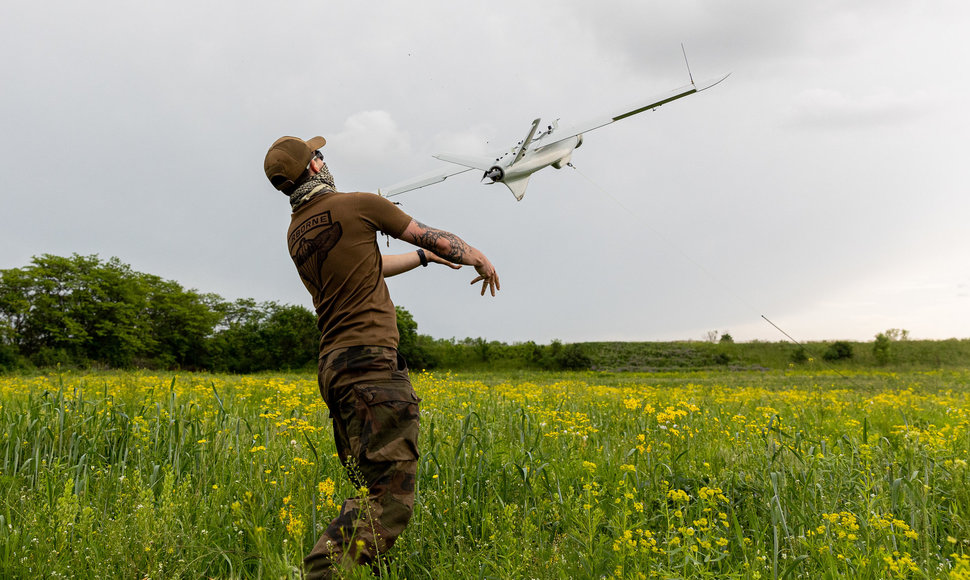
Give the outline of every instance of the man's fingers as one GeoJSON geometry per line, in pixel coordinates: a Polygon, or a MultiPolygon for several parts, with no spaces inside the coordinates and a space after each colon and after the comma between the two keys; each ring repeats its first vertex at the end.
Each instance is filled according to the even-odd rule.
{"type": "Polygon", "coordinates": [[[497,275],[487,277],[483,275],[479,275],[471,281],[471,286],[481,281],[482,283],[481,295],[484,296],[487,289],[489,290],[492,296],[496,296],[496,290],[500,289],[498,283],[498,279],[497,275]]]}

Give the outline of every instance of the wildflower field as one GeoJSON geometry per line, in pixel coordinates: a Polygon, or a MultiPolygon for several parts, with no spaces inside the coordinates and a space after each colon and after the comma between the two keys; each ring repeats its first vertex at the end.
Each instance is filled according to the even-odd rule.
{"type": "MultiPolygon", "coordinates": [[[[970,371],[789,371],[709,371],[638,374],[415,374],[412,381],[423,400],[419,486],[414,519],[381,567],[385,578],[970,578],[970,371]]],[[[355,494],[335,457],[327,412],[312,375],[221,375],[100,372],[0,376],[0,499],[0,577],[298,578],[299,564],[344,497],[355,494]]],[[[371,577],[370,569],[358,569],[350,577],[371,577]]]]}

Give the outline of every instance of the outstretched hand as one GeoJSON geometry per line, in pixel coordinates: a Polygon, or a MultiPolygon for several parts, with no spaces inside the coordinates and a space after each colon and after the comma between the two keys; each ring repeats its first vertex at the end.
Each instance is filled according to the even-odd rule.
{"type": "Polygon", "coordinates": [[[481,296],[485,295],[486,290],[490,291],[491,296],[495,296],[497,290],[500,290],[500,284],[498,275],[494,267],[486,258],[485,263],[476,267],[478,276],[471,281],[471,286],[482,281],[481,296]]]}

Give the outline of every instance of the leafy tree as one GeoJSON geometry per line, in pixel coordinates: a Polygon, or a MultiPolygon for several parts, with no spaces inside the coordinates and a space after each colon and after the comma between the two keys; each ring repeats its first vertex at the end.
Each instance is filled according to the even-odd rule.
{"type": "Polygon", "coordinates": [[[891,355],[891,339],[884,333],[880,333],[876,335],[873,347],[873,354],[876,360],[879,364],[884,365],[889,362],[891,355]]]}
{"type": "Polygon", "coordinates": [[[564,345],[560,340],[554,339],[548,347],[543,347],[543,352],[540,364],[543,368],[551,370],[581,370],[591,368],[592,362],[583,345],[573,343],[564,345]]]}
{"type": "Polygon", "coordinates": [[[297,369],[315,366],[319,352],[320,332],[316,327],[317,320],[316,315],[310,310],[302,306],[294,305],[281,305],[274,303],[268,303],[268,315],[260,332],[260,339],[267,349],[269,369],[297,369]]]}
{"type": "Polygon", "coordinates": [[[540,365],[543,354],[543,349],[532,340],[517,345],[518,359],[523,361],[528,366],[535,366],[540,365]]]}
{"type": "Polygon", "coordinates": [[[563,349],[563,345],[561,341],[557,339],[553,339],[548,347],[543,348],[543,355],[541,361],[541,365],[542,367],[550,370],[559,368],[559,360],[563,349]]]}
{"type": "Polygon", "coordinates": [[[475,352],[476,352],[481,362],[488,362],[492,359],[493,351],[492,346],[490,342],[481,337],[475,338],[473,343],[475,352]]]}
{"type": "Polygon", "coordinates": [[[885,331],[884,333],[889,340],[894,342],[899,341],[905,341],[909,339],[909,331],[905,329],[893,328],[885,331]]]}
{"type": "Polygon", "coordinates": [[[438,365],[439,361],[432,351],[432,339],[418,334],[418,324],[407,310],[400,306],[395,306],[398,332],[400,337],[398,349],[411,369],[429,369],[434,368],[438,365]]]}
{"type": "Polygon", "coordinates": [[[216,332],[209,342],[213,367],[218,370],[244,373],[253,371],[263,366],[261,350],[256,342],[260,327],[264,320],[265,314],[254,300],[249,298],[216,304],[216,310],[221,316],[221,320],[216,326],[216,332]]]}
{"type": "Polygon", "coordinates": [[[316,326],[316,317],[313,312],[303,306],[281,305],[275,302],[258,303],[254,300],[246,298],[216,305],[221,319],[211,340],[212,364],[215,369],[241,373],[275,369],[296,369],[314,366],[318,353],[320,334],[316,326]]]}
{"type": "Polygon", "coordinates": [[[0,328],[4,329],[0,341],[38,365],[99,363],[115,367],[124,367],[140,364],[200,367],[205,364],[206,342],[219,318],[210,305],[214,298],[185,290],[177,283],[134,271],[115,257],[103,262],[97,255],[61,257],[46,254],[34,257],[29,266],[0,271],[0,328]]]}
{"type": "Polygon", "coordinates": [[[209,340],[221,316],[212,306],[222,299],[214,295],[202,295],[193,290],[186,290],[177,282],[165,280],[153,275],[141,275],[147,290],[146,302],[143,314],[148,348],[145,356],[160,366],[175,366],[198,369],[209,367],[209,340]]]}
{"type": "Polygon", "coordinates": [[[46,254],[33,258],[31,265],[20,269],[3,270],[0,281],[0,314],[9,326],[15,328],[17,347],[22,354],[43,359],[49,352],[58,352],[74,361],[81,362],[89,360],[100,361],[113,366],[127,366],[145,349],[144,334],[145,329],[139,317],[140,307],[145,303],[146,291],[135,272],[115,258],[103,263],[97,256],[82,256],[74,254],[70,259],[46,254]]]}

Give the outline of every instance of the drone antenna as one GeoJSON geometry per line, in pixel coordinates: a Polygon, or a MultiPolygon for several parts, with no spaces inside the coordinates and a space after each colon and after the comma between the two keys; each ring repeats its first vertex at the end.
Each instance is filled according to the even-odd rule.
{"type": "Polygon", "coordinates": [[[685,64],[686,64],[690,80],[692,85],[694,84],[691,71],[689,66],[689,62],[687,58],[686,51],[682,42],[681,44],[682,50],[685,60],[685,64]]]}

